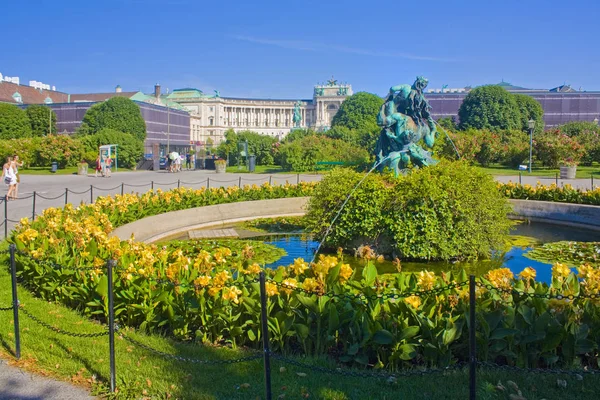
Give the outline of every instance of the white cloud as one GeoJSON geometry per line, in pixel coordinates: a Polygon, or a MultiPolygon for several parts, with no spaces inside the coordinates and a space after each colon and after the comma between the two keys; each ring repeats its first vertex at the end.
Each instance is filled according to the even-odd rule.
{"type": "Polygon", "coordinates": [[[334,45],[316,42],[296,40],[284,40],[252,37],[243,35],[230,35],[231,38],[238,40],[259,44],[274,46],[289,49],[305,51],[326,52],[334,52],[379,57],[404,58],[405,59],[426,61],[443,62],[451,62],[456,60],[424,55],[417,55],[408,53],[389,51],[380,51],[334,45]]]}

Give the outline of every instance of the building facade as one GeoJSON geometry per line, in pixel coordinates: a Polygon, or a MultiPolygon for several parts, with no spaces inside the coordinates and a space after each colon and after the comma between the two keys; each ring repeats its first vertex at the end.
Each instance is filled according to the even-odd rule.
{"type": "Polygon", "coordinates": [[[319,130],[328,129],[334,116],[345,99],[352,94],[352,86],[347,84],[340,84],[332,79],[325,84],[315,86],[312,99],[293,100],[289,99],[260,99],[221,97],[218,91],[210,95],[194,88],[177,89],[166,96],[167,100],[177,103],[190,112],[190,120],[191,142],[198,145],[212,144],[217,145],[224,140],[224,133],[230,129],[237,131],[249,130],[281,139],[287,135],[295,126],[293,121],[294,109],[298,102],[301,116],[299,128],[311,128],[319,130]]]}

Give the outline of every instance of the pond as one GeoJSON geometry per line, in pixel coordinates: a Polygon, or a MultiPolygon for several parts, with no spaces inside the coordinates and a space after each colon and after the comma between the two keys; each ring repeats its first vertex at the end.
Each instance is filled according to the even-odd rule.
{"type": "MultiPolygon", "coordinates": [[[[556,241],[596,241],[599,233],[573,228],[543,223],[520,223],[512,230],[511,235],[516,242],[521,241],[528,244],[521,246],[513,246],[505,254],[499,254],[492,259],[474,262],[401,262],[402,272],[417,272],[425,269],[439,273],[445,271],[458,270],[462,268],[476,275],[485,274],[488,270],[503,267],[507,267],[516,275],[526,267],[533,267],[537,272],[536,280],[549,283],[551,279],[551,264],[533,260],[524,255],[535,246],[556,241]],[[533,238],[535,242],[532,246],[532,240],[518,240],[522,237],[533,238]]],[[[318,246],[318,242],[305,235],[273,235],[253,238],[286,250],[287,255],[266,267],[274,268],[278,266],[292,264],[294,259],[300,257],[306,260],[311,260],[318,246]]],[[[397,272],[396,266],[391,262],[386,261],[376,264],[380,273],[393,273],[397,272]]],[[[344,255],[344,261],[348,263],[354,268],[362,268],[364,262],[350,255],[344,255]]]]}

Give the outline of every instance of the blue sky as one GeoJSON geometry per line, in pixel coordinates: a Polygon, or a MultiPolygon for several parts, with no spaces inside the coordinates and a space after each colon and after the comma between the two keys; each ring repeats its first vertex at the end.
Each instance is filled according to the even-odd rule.
{"type": "Polygon", "coordinates": [[[54,85],[60,90],[72,93],[112,91],[118,83],[126,90],[150,92],[157,81],[165,88],[196,87],[208,93],[217,88],[223,96],[274,98],[311,98],[313,85],[332,77],[352,84],[355,91],[367,91],[383,95],[391,85],[413,82],[416,75],[424,75],[430,79],[430,88],[475,86],[504,80],[524,87],[549,88],[565,83],[584,90],[600,90],[600,0],[513,0],[495,1],[447,0],[372,2],[350,0],[342,1],[286,1],[110,0],[8,1],[0,6],[0,73],[9,76],[19,76],[22,82],[35,80],[54,85]]]}

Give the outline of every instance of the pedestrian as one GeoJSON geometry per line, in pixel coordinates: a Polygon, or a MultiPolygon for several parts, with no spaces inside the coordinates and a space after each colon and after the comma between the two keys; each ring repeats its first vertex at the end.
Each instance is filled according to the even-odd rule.
{"type": "Polygon", "coordinates": [[[14,197],[18,199],[18,191],[20,183],[20,176],[18,172],[18,168],[23,166],[23,162],[20,161],[18,155],[14,155],[13,158],[12,164],[14,173],[15,173],[16,179],[16,184],[14,192],[14,197]]]}
{"type": "Polygon", "coordinates": [[[96,161],[95,173],[95,177],[98,177],[98,173],[102,174],[100,175],[103,176],[104,176],[104,172],[102,167],[102,163],[100,155],[98,155],[96,161]]]}
{"type": "Polygon", "coordinates": [[[197,169],[196,168],[196,158],[195,153],[192,153],[190,156],[191,165],[193,170],[197,169]]]}
{"type": "Polygon", "coordinates": [[[181,157],[178,153],[175,158],[175,172],[179,172],[181,168],[181,157]]]}
{"type": "Polygon", "coordinates": [[[186,169],[189,171],[191,168],[191,156],[192,156],[189,152],[186,156],[186,169]]]}
{"type": "Polygon", "coordinates": [[[8,186],[8,191],[6,197],[7,200],[16,199],[15,193],[17,181],[16,173],[15,175],[12,162],[13,161],[11,157],[7,157],[7,162],[4,164],[3,169],[2,176],[6,185],[8,186]]]}
{"type": "Polygon", "coordinates": [[[105,162],[105,177],[111,178],[111,172],[112,158],[109,156],[107,156],[105,162]]]}

